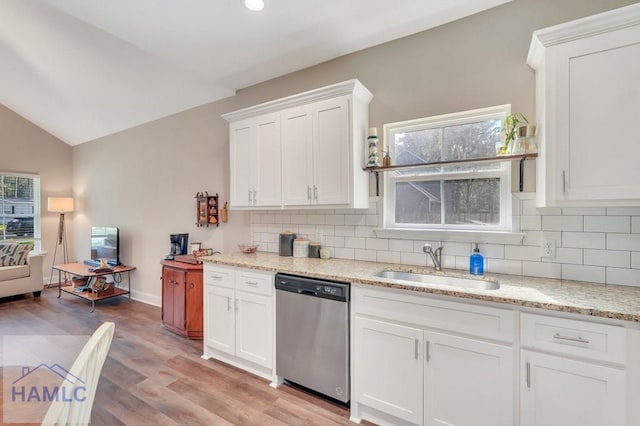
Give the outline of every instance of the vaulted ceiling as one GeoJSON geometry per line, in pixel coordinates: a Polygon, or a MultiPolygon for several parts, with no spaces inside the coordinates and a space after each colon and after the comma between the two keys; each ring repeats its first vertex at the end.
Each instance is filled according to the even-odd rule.
{"type": "Polygon", "coordinates": [[[359,50],[428,29],[501,4],[511,0],[265,0],[265,9],[260,12],[250,12],[236,0],[0,0],[0,103],[69,144],[76,145],[197,106],[234,95],[237,90],[359,50]]]}

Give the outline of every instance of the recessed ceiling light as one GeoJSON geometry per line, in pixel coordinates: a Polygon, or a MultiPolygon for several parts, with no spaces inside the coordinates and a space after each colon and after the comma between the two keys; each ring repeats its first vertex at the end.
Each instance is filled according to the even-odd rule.
{"type": "Polygon", "coordinates": [[[264,6],[264,1],[262,0],[242,0],[242,4],[248,9],[252,11],[259,11],[263,10],[264,6]]]}

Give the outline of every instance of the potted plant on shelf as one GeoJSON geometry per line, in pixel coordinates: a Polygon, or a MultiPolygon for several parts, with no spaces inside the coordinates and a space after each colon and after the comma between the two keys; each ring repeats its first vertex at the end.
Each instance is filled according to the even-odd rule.
{"type": "Polygon", "coordinates": [[[511,155],[511,146],[512,142],[516,140],[517,134],[517,129],[524,123],[528,124],[529,123],[528,119],[521,113],[517,112],[508,115],[505,119],[505,124],[502,130],[505,136],[503,145],[497,149],[497,155],[511,155]]]}

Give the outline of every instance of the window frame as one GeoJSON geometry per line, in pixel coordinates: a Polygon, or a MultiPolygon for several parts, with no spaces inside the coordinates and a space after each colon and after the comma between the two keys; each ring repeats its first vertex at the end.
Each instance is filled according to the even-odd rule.
{"type": "MultiPolygon", "coordinates": [[[[40,175],[27,173],[6,172],[0,171],[0,176],[11,177],[26,178],[33,179],[33,183],[32,187],[33,193],[33,216],[34,220],[33,231],[33,240],[34,246],[33,253],[39,253],[42,251],[41,232],[41,188],[40,175]]],[[[4,239],[5,234],[0,232],[0,240],[4,239]]],[[[3,203],[4,198],[0,196],[0,204],[3,203]]],[[[4,210],[0,214],[1,217],[5,217],[4,210]]],[[[20,236],[15,238],[10,238],[20,241],[20,236]]]]}
{"type": "MultiPolygon", "coordinates": [[[[511,163],[507,161],[501,161],[497,169],[481,171],[468,170],[453,172],[442,172],[427,176],[420,177],[414,176],[402,176],[394,177],[391,172],[385,173],[383,179],[383,230],[400,230],[446,232],[458,233],[467,231],[474,233],[511,233],[513,224],[512,218],[511,185],[511,163]],[[407,182],[428,181],[441,182],[449,180],[471,179],[475,176],[482,178],[500,178],[499,190],[500,200],[500,223],[493,225],[456,225],[443,223],[445,219],[443,214],[441,224],[423,224],[395,223],[396,182],[407,182]]],[[[461,125],[499,118],[504,121],[507,115],[511,113],[511,106],[507,104],[478,109],[387,124],[383,124],[384,143],[393,159],[395,155],[392,135],[400,130],[406,132],[434,129],[438,129],[454,125],[461,125]]],[[[442,202],[441,210],[444,212],[446,202],[442,202]]]]}

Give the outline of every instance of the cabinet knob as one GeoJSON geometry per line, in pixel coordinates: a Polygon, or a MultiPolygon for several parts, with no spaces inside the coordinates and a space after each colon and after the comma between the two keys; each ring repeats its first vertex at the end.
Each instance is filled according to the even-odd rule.
{"type": "Polygon", "coordinates": [[[195,287],[194,283],[190,283],[189,286],[190,289],[193,289],[195,287]]]}

